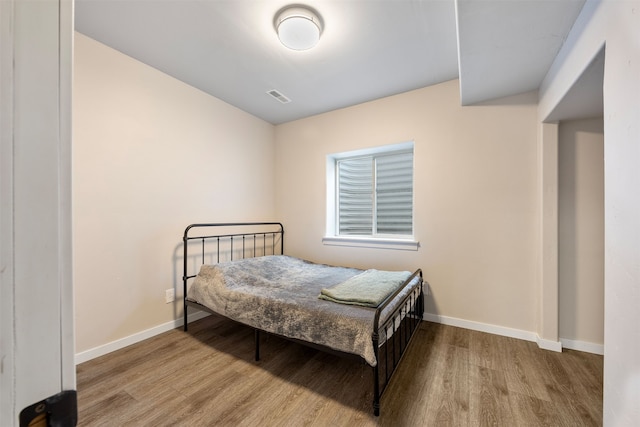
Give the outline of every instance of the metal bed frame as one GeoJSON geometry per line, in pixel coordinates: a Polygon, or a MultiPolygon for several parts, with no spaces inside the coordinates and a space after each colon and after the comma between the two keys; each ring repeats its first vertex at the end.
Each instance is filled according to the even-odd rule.
{"type": "MultiPolygon", "coordinates": [[[[184,254],[183,270],[184,332],[188,329],[187,311],[189,306],[211,313],[221,315],[208,308],[186,298],[189,280],[195,278],[197,274],[189,274],[189,262],[205,264],[209,258],[210,264],[219,263],[221,254],[226,256],[224,262],[259,256],[284,254],[284,226],[278,222],[244,222],[242,223],[209,223],[191,224],[184,230],[183,241],[184,254]],[[256,231],[240,232],[227,232],[220,234],[206,232],[217,229],[234,230],[237,226],[240,230],[262,227],[256,231]],[[189,256],[189,246],[194,250],[198,241],[199,254],[189,256]]],[[[373,415],[378,416],[380,412],[380,400],[421,323],[424,309],[423,280],[421,269],[417,269],[398,290],[385,299],[377,308],[374,315],[374,329],[372,335],[372,343],[377,363],[373,368],[373,415]],[[416,277],[420,278],[400,301],[393,301],[416,277]],[[392,304],[396,305],[384,322],[380,323],[382,312],[392,304]]],[[[289,340],[344,357],[363,360],[360,356],[335,350],[326,346],[287,337],[281,337],[289,340]]],[[[260,329],[255,329],[255,361],[260,359],[260,329]]]]}

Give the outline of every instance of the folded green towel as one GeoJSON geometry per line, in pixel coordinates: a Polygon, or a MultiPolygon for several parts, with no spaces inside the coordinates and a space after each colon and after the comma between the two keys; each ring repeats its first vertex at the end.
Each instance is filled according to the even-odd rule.
{"type": "Polygon", "coordinates": [[[371,269],[363,272],[339,284],[329,288],[323,288],[318,298],[338,303],[371,307],[376,307],[382,303],[388,296],[402,285],[412,273],[404,271],[400,272],[382,271],[371,269]]]}

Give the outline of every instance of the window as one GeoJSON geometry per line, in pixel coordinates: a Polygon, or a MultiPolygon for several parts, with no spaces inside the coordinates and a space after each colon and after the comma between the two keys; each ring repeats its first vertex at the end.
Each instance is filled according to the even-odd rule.
{"type": "Polygon", "coordinates": [[[413,241],[413,142],[331,155],[327,159],[327,234],[324,240],[325,244],[334,244],[363,246],[390,247],[401,249],[417,249],[417,243],[413,241]]]}

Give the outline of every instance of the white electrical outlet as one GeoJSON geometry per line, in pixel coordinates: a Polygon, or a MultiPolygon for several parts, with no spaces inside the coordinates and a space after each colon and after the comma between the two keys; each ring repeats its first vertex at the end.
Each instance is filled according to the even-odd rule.
{"type": "Polygon", "coordinates": [[[170,303],[174,301],[175,299],[175,292],[173,288],[172,288],[165,290],[165,301],[166,303],[170,303]]]}

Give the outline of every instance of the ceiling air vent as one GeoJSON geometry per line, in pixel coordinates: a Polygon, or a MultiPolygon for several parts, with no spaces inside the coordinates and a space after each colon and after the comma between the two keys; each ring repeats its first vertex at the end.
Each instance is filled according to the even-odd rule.
{"type": "Polygon", "coordinates": [[[267,91],[267,95],[268,94],[280,102],[284,104],[291,102],[291,100],[278,91],[274,89],[272,90],[267,91]]]}

